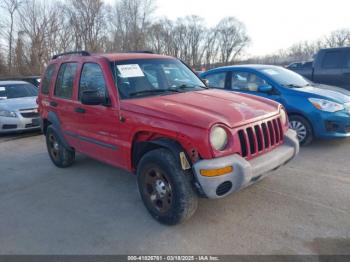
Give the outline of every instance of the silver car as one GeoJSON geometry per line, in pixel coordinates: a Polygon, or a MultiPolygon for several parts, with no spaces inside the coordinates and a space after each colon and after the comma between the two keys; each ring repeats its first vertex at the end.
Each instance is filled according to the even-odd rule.
{"type": "Polygon", "coordinates": [[[33,85],[29,83],[22,81],[0,81],[0,133],[7,133],[11,132],[20,131],[40,129],[40,124],[39,120],[38,107],[36,101],[38,93],[38,89],[33,85]]]}

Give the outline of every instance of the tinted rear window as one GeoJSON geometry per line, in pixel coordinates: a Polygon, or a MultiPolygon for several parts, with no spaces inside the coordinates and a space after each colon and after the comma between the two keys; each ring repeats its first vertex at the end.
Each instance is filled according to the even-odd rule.
{"type": "Polygon", "coordinates": [[[48,94],[49,92],[50,85],[53,74],[55,71],[56,65],[54,64],[52,64],[48,66],[42,81],[41,92],[43,94],[48,94]]]}
{"type": "Polygon", "coordinates": [[[38,92],[36,87],[30,84],[12,84],[14,85],[9,84],[11,85],[6,85],[0,86],[0,99],[10,99],[26,97],[34,97],[38,95],[38,92]]]}
{"type": "Polygon", "coordinates": [[[339,51],[335,51],[331,52],[326,52],[326,53],[323,60],[322,65],[323,68],[331,69],[336,68],[340,68],[341,62],[341,52],[339,51]]]}

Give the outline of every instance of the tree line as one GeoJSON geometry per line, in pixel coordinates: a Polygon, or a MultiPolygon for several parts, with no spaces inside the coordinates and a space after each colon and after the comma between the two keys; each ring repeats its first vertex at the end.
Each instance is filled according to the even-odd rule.
{"type": "Polygon", "coordinates": [[[0,76],[17,75],[34,75],[41,74],[45,66],[54,54],[77,50],[86,50],[92,52],[123,52],[141,50],[148,50],[177,57],[197,69],[237,63],[259,63],[284,65],[296,61],[308,61],[321,48],[329,47],[350,46],[350,29],[343,29],[335,31],[313,42],[303,42],[297,43],[286,49],[282,49],[275,53],[259,57],[243,58],[244,51],[251,41],[248,35],[244,24],[233,17],[225,17],[216,25],[208,28],[204,19],[198,16],[191,16],[181,17],[174,21],[164,17],[155,17],[156,0],[116,0],[113,5],[106,4],[101,0],[56,0],[52,1],[38,0],[0,0],[0,76]]]}
{"type": "Polygon", "coordinates": [[[304,41],[294,44],[286,49],[282,49],[273,54],[267,55],[260,57],[252,57],[243,61],[240,61],[240,63],[253,63],[266,64],[283,65],[287,65],[293,62],[297,62],[308,61],[313,60],[313,56],[321,49],[325,48],[350,47],[350,28],[345,28],[343,29],[336,30],[314,41],[304,41]]]}
{"type": "Polygon", "coordinates": [[[121,52],[141,50],[148,50],[177,57],[191,65],[199,67],[202,65],[209,66],[218,62],[227,64],[235,61],[250,41],[243,23],[232,17],[224,17],[215,27],[207,27],[203,18],[196,16],[188,16],[179,18],[175,21],[164,18],[155,17],[156,4],[154,0],[117,0],[112,7],[101,0],[64,0],[60,1],[28,0],[2,0],[0,24],[0,75],[31,75],[40,74],[49,60],[55,54],[75,50],[86,50],[92,52],[121,52]]]}

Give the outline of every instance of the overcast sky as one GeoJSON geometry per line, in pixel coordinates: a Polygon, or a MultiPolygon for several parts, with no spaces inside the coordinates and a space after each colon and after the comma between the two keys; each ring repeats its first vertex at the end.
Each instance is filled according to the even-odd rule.
{"type": "MultiPolygon", "coordinates": [[[[317,39],[334,30],[341,28],[350,28],[350,0],[213,0],[209,1],[201,0],[156,0],[157,8],[156,16],[163,16],[173,19],[182,16],[195,14],[204,17],[209,26],[215,25],[222,18],[226,16],[234,16],[246,25],[247,31],[252,40],[251,44],[246,51],[252,55],[262,55],[274,52],[282,48],[286,48],[298,41],[311,40],[317,39]]],[[[112,0],[107,0],[107,2],[115,2],[112,0]]]]}

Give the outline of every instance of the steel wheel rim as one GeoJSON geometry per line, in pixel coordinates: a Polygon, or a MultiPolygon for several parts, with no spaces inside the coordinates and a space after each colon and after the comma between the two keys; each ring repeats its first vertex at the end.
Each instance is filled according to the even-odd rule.
{"type": "Polygon", "coordinates": [[[300,142],[304,141],[307,136],[307,129],[305,125],[299,121],[292,120],[289,125],[291,126],[289,127],[297,132],[297,136],[300,142]]]}
{"type": "Polygon", "coordinates": [[[160,170],[156,168],[151,168],[145,173],[144,186],[143,184],[145,194],[149,203],[155,208],[158,212],[163,213],[167,212],[170,208],[173,202],[173,194],[171,186],[165,174],[160,170]]]}
{"type": "Polygon", "coordinates": [[[49,150],[52,157],[56,160],[60,159],[59,158],[59,145],[57,140],[53,134],[49,134],[49,150]]]}

